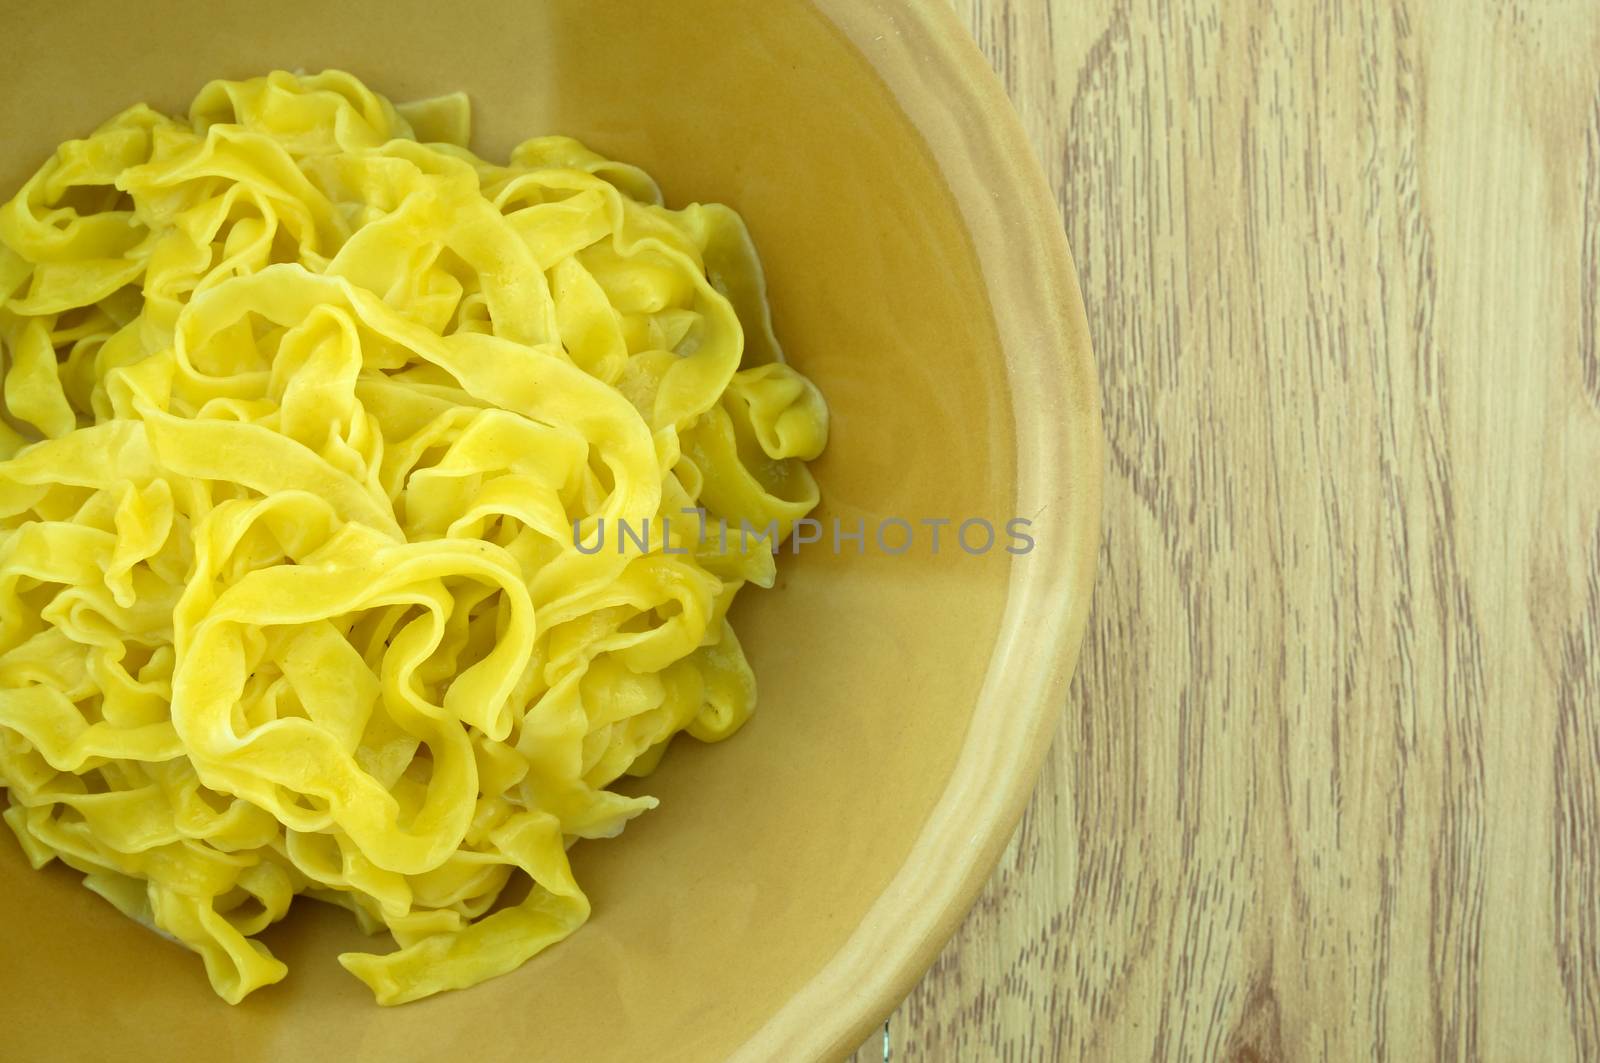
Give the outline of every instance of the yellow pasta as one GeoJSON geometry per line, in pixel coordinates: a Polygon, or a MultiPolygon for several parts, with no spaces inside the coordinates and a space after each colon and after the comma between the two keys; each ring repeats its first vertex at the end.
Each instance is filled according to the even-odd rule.
{"type": "Polygon", "coordinates": [[[504,974],[583,924],[590,910],[565,857],[575,839],[610,837],[655,801],[606,789],[619,775],[647,773],[679,730],[712,742],[739,728],[755,705],[754,679],[724,614],[740,586],[773,582],[772,538],[703,536],[694,509],[782,537],[819,499],[806,464],[825,446],[827,412],[817,389],[784,363],[769,322],[760,267],[741,219],[717,204],[667,210],[648,176],[557,136],[526,141],[502,167],[467,151],[468,108],[460,94],[397,108],[344,72],[209,83],[182,120],[134,106],[83,139],[66,142],[0,212],[0,340],[5,354],[0,435],[0,780],[9,798],[4,817],[35,867],[60,859],[119,910],[200,953],[215,991],[231,1003],[287,973],[256,936],[303,894],[347,907],[368,931],[389,930],[398,948],[339,957],[387,1005],[504,974]]]}

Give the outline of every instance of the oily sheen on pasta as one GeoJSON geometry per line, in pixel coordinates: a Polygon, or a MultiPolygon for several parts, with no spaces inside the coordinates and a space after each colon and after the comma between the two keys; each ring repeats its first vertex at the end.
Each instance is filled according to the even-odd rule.
{"type": "Polygon", "coordinates": [[[770,327],[761,269],[741,219],[722,205],[666,209],[648,176],[557,136],[527,140],[500,166],[467,151],[467,100],[459,95],[396,107],[345,73],[207,84],[183,120],[138,105],[60,149],[0,212],[0,337],[5,353],[0,451],[0,780],[9,798],[4,817],[35,867],[60,859],[121,911],[200,953],[215,991],[232,1003],[287,972],[256,937],[302,894],[347,907],[368,931],[389,930],[397,948],[339,957],[387,1005],[504,974],[582,925],[590,909],[565,856],[575,839],[609,837],[656,802],[607,789],[623,773],[647,774],[679,730],[710,742],[737,730],[755,706],[754,679],[724,613],[743,584],[772,585],[775,545],[819,499],[806,463],[824,448],[827,414],[818,390],[785,363],[770,327]],[[759,530],[750,536],[701,534],[720,519],[759,530]]]}

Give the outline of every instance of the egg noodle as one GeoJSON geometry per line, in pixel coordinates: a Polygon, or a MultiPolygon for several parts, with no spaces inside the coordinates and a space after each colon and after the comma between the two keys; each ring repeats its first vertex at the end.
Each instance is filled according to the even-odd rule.
{"type": "Polygon", "coordinates": [[[232,1003],[287,973],[257,937],[302,894],[349,908],[368,932],[390,931],[396,950],[339,956],[384,1004],[401,1003],[505,973],[582,925],[590,911],[565,855],[575,839],[610,837],[656,801],[607,790],[620,775],[650,772],[677,731],[711,742],[736,731],[755,705],[754,679],[724,613],[743,584],[772,585],[774,542],[698,543],[688,509],[787,532],[819,499],[806,463],[823,449],[828,416],[817,389],[785,364],[769,323],[762,272],[741,218],[722,205],[666,209],[651,178],[559,136],[527,140],[501,167],[467,151],[468,105],[460,94],[398,107],[343,72],[209,83],[181,121],[138,105],[59,150],[0,211],[0,336],[5,353],[0,452],[0,772],[8,823],[36,868],[59,858],[122,912],[199,952],[216,993],[232,1003]],[[587,552],[602,523],[653,523],[661,535],[587,552]]]}

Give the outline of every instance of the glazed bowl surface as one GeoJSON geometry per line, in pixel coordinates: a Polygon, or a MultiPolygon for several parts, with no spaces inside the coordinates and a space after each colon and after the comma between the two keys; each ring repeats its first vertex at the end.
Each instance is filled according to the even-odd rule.
{"type": "Polygon", "coordinates": [[[472,4],[161,1],[133,6],[114,0],[0,5],[0,197],[8,196],[55,148],[135,101],[178,113],[205,81],[290,69],[344,68],[397,102],[462,89],[474,102],[474,149],[494,159],[528,136],[562,132],[653,174],[673,206],[719,200],[743,213],[765,264],[777,331],[791,360],[820,386],[832,409],[832,441],[820,464],[822,539],[782,557],[776,589],[746,591],[732,615],[760,684],[758,713],[738,736],[715,747],[679,740],[654,778],[627,784],[662,801],[616,840],[575,846],[573,865],[595,908],[586,927],[509,976],[398,1008],[381,1009],[333,957],[370,944],[344,912],[308,902],[264,937],[291,975],[232,1008],[213,997],[198,958],[126,920],[59,865],[34,873],[9,835],[0,841],[0,1011],[8,1058],[24,1059],[659,1060],[831,1058],[853,1049],[914,984],[974,900],[1020,815],[1061,711],[1086,619],[1099,539],[1099,400],[1083,307],[1054,202],[1000,86],[954,16],[934,0],[484,0],[472,4]],[[1019,517],[1034,545],[1023,553],[1004,526],[1019,517]],[[934,551],[927,521],[949,520],[934,551]]]}

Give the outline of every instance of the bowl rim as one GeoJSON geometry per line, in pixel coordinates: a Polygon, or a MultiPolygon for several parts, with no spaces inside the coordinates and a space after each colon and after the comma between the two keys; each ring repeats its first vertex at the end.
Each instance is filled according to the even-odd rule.
{"type": "Polygon", "coordinates": [[[1031,795],[1062,709],[1087,622],[1100,540],[1102,457],[1100,398],[1086,314],[1056,201],[1010,100],[967,30],[945,0],[806,0],[871,66],[917,131],[961,210],[964,227],[975,249],[1000,345],[1013,412],[1017,456],[1015,513],[1035,513],[1036,549],[1011,563],[1004,614],[961,752],[942,793],[901,866],[843,945],[733,1052],[733,1059],[835,1058],[854,1050],[911,990],[961,923],[993,871],[1031,795]]]}
{"type": "Polygon", "coordinates": [[[1103,463],[1100,394],[1084,304],[1057,202],[1010,99],[966,28],[946,3],[912,0],[811,0],[869,62],[919,132],[957,202],[980,264],[1001,345],[1017,431],[1017,515],[1037,510],[1034,552],[1012,560],[1006,606],[975,712],[950,780],[902,865],[852,935],[813,978],[734,1051],[732,1059],[837,1058],[854,1051],[912,990],[967,914],[995,868],[1033,792],[1074,671],[1086,626],[1100,546],[1103,463]]]}

